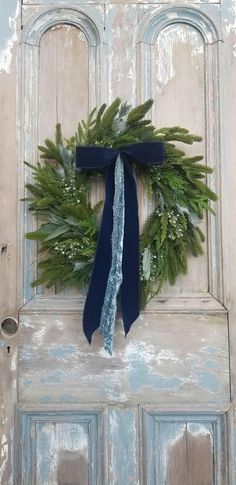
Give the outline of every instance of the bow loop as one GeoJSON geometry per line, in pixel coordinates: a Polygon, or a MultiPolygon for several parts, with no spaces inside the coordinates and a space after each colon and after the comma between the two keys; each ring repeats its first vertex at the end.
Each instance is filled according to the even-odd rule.
{"type": "Polygon", "coordinates": [[[164,147],[163,143],[157,142],[143,142],[129,145],[125,147],[121,150],[121,156],[123,152],[131,162],[133,161],[139,164],[144,165],[157,165],[163,163],[164,153],[164,147]]]}
{"type": "Polygon", "coordinates": [[[76,146],[76,164],[77,168],[92,169],[99,169],[107,167],[114,163],[119,153],[119,151],[115,149],[105,147],[95,146],[76,146]]]}

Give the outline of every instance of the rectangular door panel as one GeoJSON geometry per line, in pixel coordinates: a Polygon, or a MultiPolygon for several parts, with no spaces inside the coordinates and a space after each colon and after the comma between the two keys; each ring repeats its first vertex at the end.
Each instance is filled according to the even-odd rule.
{"type": "Polygon", "coordinates": [[[200,313],[168,313],[168,300],[166,304],[167,312],[163,313],[165,305],[160,299],[159,311],[148,311],[136,322],[125,339],[121,321],[117,322],[113,355],[109,356],[102,348],[101,338],[98,332],[94,334],[91,346],[88,345],[82,330],[81,314],[78,305],[78,300],[74,299],[74,310],[71,305],[73,300],[69,298],[69,303],[59,297],[51,301],[51,312],[46,302],[47,310],[43,311],[44,299],[40,302],[33,301],[21,311],[20,320],[19,359],[19,397],[21,403],[72,402],[129,402],[133,403],[178,401],[193,402],[229,402],[228,342],[227,317],[222,311],[219,304],[215,301],[215,311],[200,313]],[[70,310],[66,311],[66,304],[70,304],[70,310]]]}

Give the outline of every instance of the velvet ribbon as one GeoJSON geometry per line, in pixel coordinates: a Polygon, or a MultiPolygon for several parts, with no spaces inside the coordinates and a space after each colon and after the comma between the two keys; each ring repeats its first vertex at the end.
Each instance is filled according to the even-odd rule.
{"type": "Polygon", "coordinates": [[[162,165],[164,160],[164,145],[160,142],[143,142],[129,145],[120,149],[95,146],[76,146],[76,168],[81,169],[105,169],[106,174],[105,191],[105,199],[99,235],[94,262],[93,269],[83,313],[83,327],[86,338],[90,344],[94,330],[99,328],[112,259],[112,231],[115,223],[113,209],[115,186],[114,180],[115,166],[118,156],[124,163],[124,192],[125,210],[122,267],[122,281],[119,291],[119,303],[126,336],[132,324],[138,318],[140,311],[139,245],[139,230],[138,207],[136,184],[130,163],[134,162],[143,165],[162,165]]]}

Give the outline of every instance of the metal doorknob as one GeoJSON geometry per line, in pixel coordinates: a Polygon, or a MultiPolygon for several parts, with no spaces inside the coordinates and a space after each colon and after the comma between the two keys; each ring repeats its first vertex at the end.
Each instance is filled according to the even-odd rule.
{"type": "Polygon", "coordinates": [[[5,317],[1,322],[1,333],[6,337],[12,337],[17,333],[18,327],[18,320],[12,317],[5,317]]]}

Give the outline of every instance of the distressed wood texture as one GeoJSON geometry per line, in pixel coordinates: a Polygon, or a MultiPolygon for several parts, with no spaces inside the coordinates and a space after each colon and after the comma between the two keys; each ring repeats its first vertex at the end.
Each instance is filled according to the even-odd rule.
{"type": "MultiPolygon", "coordinates": [[[[17,118],[16,95],[16,45],[19,35],[19,17],[20,9],[18,0],[9,0],[8,2],[0,1],[0,134],[0,196],[1,200],[0,223],[0,326],[3,319],[10,316],[17,317],[16,289],[17,267],[17,229],[16,225],[17,215],[17,145],[16,128],[17,118]]],[[[14,407],[16,400],[17,380],[17,338],[7,339],[0,332],[0,483],[4,485],[11,485],[13,480],[13,442],[14,420],[14,407]]]]}
{"type": "MultiPolygon", "coordinates": [[[[53,4],[60,5],[60,4],[64,5],[69,4],[70,6],[72,2],[69,0],[23,0],[23,5],[27,6],[28,5],[49,5],[53,4]]],[[[152,4],[161,4],[156,0],[146,0],[144,3],[143,0],[135,0],[137,1],[131,0],[116,0],[108,1],[110,0],[105,0],[104,3],[109,5],[110,4],[123,4],[121,3],[132,5],[146,3],[147,5],[152,4]]],[[[203,4],[214,3],[216,4],[221,3],[220,0],[192,0],[191,4],[192,3],[196,3],[203,4]]],[[[74,0],[72,4],[84,4],[84,0],[74,0]]],[[[95,4],[100,3],[99,0],[88,0],[89,5],[90,4],[95,4]]],[[[174,3],[174,0],[163,0],[161,3],[174,3]]],[[[184,1],[180,3],[187,4],[187,0],[182,0],[184,1]]]]}
{"type": "MultiPolygon", "coordinates": [[[[37,145],[47,136],[53,136],[56,122],[61,121],[65,136],[72,135],[76,129],[77,123],[93,106],[105,99],[106,73],[105,38],[103,27],[102,11],[101,7],[82,9],[78,10],[74,8],[52,8],[40,11],[36,9],[26,23],[24,27],[21,39],[21,61],[19,79],[22,88],[19,102],[21,123],[20,152],[20,158],[35,164],[39,155],[37,145]]],[[[24,237],[25,231],[32,230],[36,227],[36,220],[27,213],[27,206],[22,205],[20,212],[20,244],[19,299],[21,304],[30,299],[36,290],[32,291],[30,284],[36,276],[36,245],[28,244],[24,237]]],[[[25,182],[32,179],[32,171],[22,167],[20,174],[20,193],[23,197],[25,192],[24,188],[25,182]]]]}
{"type": "MultiPolygon", "coordinates": [[[[178,485],[197,484],[199,479],[203,485],[228,483],[227,453],[223,454],[218,435],[222,435],[223,445],[227,446],[224,419],[219,417],[216,405],[226,412],[230,398],[230,387],[227,312],[222,304],[223,300],[220,220],[221,208],[219,203],[215,218],[208,218],[201,224],[206,235],[205,256],[198,259],[191,258],[188,277],[179,279],[174,288],[165,287],[161,298],[154,300],[125,340],[120,320],[117,325],[114,352],[111,358],[102,350],[100,336],[96,333],[91,348],[87,345],[81,327],[82,299],[57,295],[34,299],[25,305],[20,312],[19,375],[19,403],[29,409],[21,412],[21,424],[38,406],[38,416],[50,409],[52,423],[55,419],[55,408],[61,416],[64,409],[73,405],[78,414],[88,406],[94,409],[102,402],[106,408],[102,412],[105,449],[100,475],[106,483],[117,485],[141,483],[171,485],[178,479],[178,485]],[[158,407],[162,402],[167,415],[174,406],[172,420],[162,417],[156,426],[158,407]],[[138,406],[148,403],[153,405],[153,413],[146,413],[150,418],[144,419],[138,412],[138,406]],[[186,407],[176,416],[177,403],[184,403],[186,407]],[[146,469],[147,456],[153,457],[146,469]],[[203,461],[200,475],[197,463],[203,461]],[[124,450],[129,450],[123,465],[124,450]],[[186,415],[197,406],[191,417],[186,415]],[[203,412],[209,412],[207,420],[203,412]]],[[[22,148],[27,147],[27,137],[32,136],[31,148],[48,133],[48,125],[58,120],[61,113],[69,132],[72,127],[72,118],[84,114],[93,101],[103,100],[100,87],[105,80],[109,101],[119,94],[132,102],[153,96],[156,102],[152,117],[157,125],[176,124],[187,126],[193,132],[205,135],[203,144],[198,147],[187,147],[187,153],[203,153],[206,163],[214,167],[216,173],[211,182],[212,188],[220,194],[219,110],[218,59],[217,43],[221,40],[219,6],[202,5],[200,9],[175,5],[167,8],[153,5],[104,5],[104,15],[98,10],[91,14],[91,7],[79,9],[69,8],[42,10],[26,4],[22,14],[27,23],[23,31],[23,53],[28,64],[22,72],[23,83],[31,89],[32,97],[28,105],[22,104],[24,120],[30,105],[39,121],[29,126],[29,133],[22,136],[22,148]],[[87,92],[82,114],[73,106],[71,118],[66,93],[77,89],[87,92]],[[81,64],[87,65],[84,73],[76,72],[78,50],[81,64]],[[101,65],[105,57],[108,52],[108,71],[102,76],[101,65]],[[69,87],[70,72],[78,82],[69,87]],[[44,121],[49,104],[51,117],[44,121]],[[94,79],[100,82],[98,89],[94,91],[94,79]],[[38,95],[40,100],[40,108],[34,103],[38,95]],[[62,65],[58,61],[58,51],[61,55],[62,65]],[[28,76],[29,69],[34,73],[33,78],[28,76]],[[51,71],[50,82],[46,79],[51,71]]],[[[34,476],[34,464],[27,455],[21,468],[23,482],[26,476],[38,483],[43,480],[64,480],[58,453],[59,425],[47,427],[49,436],[45,437],[44,424],[36,432],[32,449],[49,442],[57,461],[47,469],[46,455],[34,476]],[[48,477],[39,475],[46,466],[48,477]]],[[[24,288],[23,302],[27,302],[32,295],[29,284],[33,274],[24,272],[29,256],[33,261],[34,253],[31,244],[23,244],[25,257],[22,261],[24,288]]],[[[152,208],[140,183],[138,189],[141,226],[152,208]]],[[[79,460],[77,456],[71,476],[72,484],[79,469],[79,460]]],[[[24,213],[22,219],[28,229],[34,222],[24,213]]],[[[101,195],[101,184],[93,192],[94,200],[101,195]]],[[[85,484],[95,482],[91,475],[83,477],[85,484]]],[[[27,435],[23,434],[23,448],[27,451],[27,435]]],[[[87,451],[87,461],[89,468],[93,460],[87,451]]],[[[69,453],[70,449],[64,446],[64,458],[69,453]]],[[[67,423],[66,428],[70,436],[70,427],[67,423]]],[[[33,154],[27,149],[27,157],[33,154]]]]}
{"type": "Polygon", "coordinates": [[[197,409],[188,414],[181,410],[172,412],[169,405],[169,413],[162,408],[147,406],[143,408],[119,406],[93,405],[80,405],[80,412],[69,405],[63,410],[46,406],[39,410],[38,407],[18,407],[16,415],[16,425],[18,433],[17,454],[17,470],[16,483],[42,485],[88,485],[92,484],[113,485],[135,484],[162,485],[222,485],[228,483],[229,470],[227,466],[228,430],[227,415],[218,408],[213,413],[209,411],[201,412],[197,409]],[[141,441],[138,435],[140,429],[141,441]]]}
{"type": "Polygon", "coordinates": [[[104,455],[102,431],[100,420],[100,412],[90,412],[87,410],[76,412],[71,409],[69,412],[55,411],[28,411],[20,408],[17,412],[18,437],[22,436],[23,444],[23,461],[21,451],[21,444],[19,444],[17,459],[18,465],[17,470],[16,483],[27,485],[31,483],[47,485],[83,485],[96,483],[98,485],[103,484],[103,468],[101,464],[104,455]],[[34,450],[34,453],[30,453],[29,450],[34,450]]]}
{"type": "Polygon", "coordinates": [[[223,414],[197,413],[184,417],[180,414],[162,414],[146,408],[143,412],[143,445],[144,455],[143,460],[145,464],[143,470],[143,475],[144,483],[151,485],[159,484],[176,485],[181,485],[185,484],[192,485],[201,485],[223,484],[228,483],[229,477],[229,471],[227,466],[228,438],[227,434],[228,430],[226,424],[227,416],[223,414]]]}
{"type": "Polygon", "coordinates": [[[222,116],[223,120],[222,127],[223,159],[222,165],[223,203],[223,231],[224,249],[223,258],[225,269],[225,303],[229,309],[229,331],[230,355],[231,387],[234,416],[234,430],[232,438],[232,447],[234,455],[232,459],[231,474],[232,483],[236,483],[236,455],[235,438],[236,428],[235,424],[236,410],[236,281],[235,272],[236,250],[236,228],[235,224],[236,210],[236,195],[235,186],[236,182],[235,163],[235,142],[233,126],[235,125],[236,111],[235,83],[236,75],[236,54],[235,50],[236,40],[236,6],[234,0],[223,0],[222,7],[222,22],[224,39],[224,43],[221,47],[220,55],[221,59],[222,106],[222,116]]]}
{"type": "MultiPolygon", "coordinates": [[[[58,25],[47,31],[43,36],[40,45],[39,68],[39,104],[38,127],[38,141],[41,145],[46,138],[54,139],[55,133],[55,124],[61,122],[64,136],[71,137],[77,128],[78,121],[85,118],[89,109],[89,53],[87,40],[84,33],[76,27],[72,26],[58,25]]],[[[38,292],[42,291],[47,294],[58,293],[59,287],[48,290],[44,288],[38,288],[38,292]]]]}
{"type": "MultiPolygon", "coordinates": [[[[203,144],[196,144],[192,147],[183,147],[186,152],[194,155],[201,153],[204,157],[205,163],[213,167],[215,173],[214,177],[210,177],[210,185],[219,195],[221,190],[220,178],[219,121],[219,113],[218,56],[216,43],[221,37],[219,22],[219,10],[215,6],[213,23],[205,13],[205,7],[200,11],[192,7],[171,6],[167,8],[161,8],[144,17],[138,33],[140,42],[137,49],[138,57],[138,90],[140,99],[153,97],[155,101],[152,114],[157,126],[165,126],[176,125],[187,126],[189,130],[203,136],[203,144]]],[[[222,275],[221,260],[219,256],[221,252],[220,206],[217,205],[216,218],[208,217],[206,221],[202,221],[202,228],[206,235],[205,256],[197,260],[193,257],[189,257],[189,270],[188,275],[179,277],[175,285],[170,288],[166,285],[164,291],[174,292],[191,291],[195,292],[209,291],[222,302],[222,275]]]]}
{"type": "Polygon", "coordinates": [[[92,346],[88,346],[81,328],[81,313],[73,310],[68,313],[57,312],[57,304],[49,311],[38,311],[31,302],[30,307],[22,310],[20,317],[19,366],[19,400],[23,404],[53,402],[64,403],[83,402],[85,398],[89,402],[131,402],[137,404],[143,402],[165,402],[168,395],[168,401],[193,402],[229,402],[228,342],[227,323],[227,315],[218,311],[201,314],[190,312],[186,314],[168,313],[168,300],[160,305],[167,308],[167,314],[160,310],[152,313],[146,312],[135,324],[125,340],[121,323],[117,324],[112,358],[101,349],[101,339],[99,334],[94,335],[92,346]]]}
{"type": "MultiPolygon", "coordinates": [[[[2,206],[0,214],[1,317],[14,316],[19,307],[20,335],[9,339],[0,334],[0,445],[0,485],[164,485],[235,485],[234,432],[236,331],[235,228],[235,77],[236,13],[235,0],[180,2],[113,1],[25,0],[0,1],[0,28],[1,174],[0,183],[2,206]],[[35,277],[36,246],[24,238],[24,232],[36,228],[36,222],[22,203],[17,214],[17,200],[24,195],[24,185],[32,175],[23,165],[22,160],[35,163],[38,157],[37,144],[53,134],[55,122],[61,121],[66,135],[71,135],[78,120],[95,105],[107,100],[111,102],[116,95],[136,104],[152,96],[156,102],[151,116],[157,126],[177,124],[203,136],[203,143],[186,149],[187,153],[202,153],[206,163],[215,169],[208,183],[219,195],[215,217],[208,217],[201,224],[206,236],[205,255],[199,259],[190,258],[189,275],[179,278],[174,287],[165,286],[161,296],[152,301],[125,339],[121,322],[117,321],[113,357],[102,351],[100,334],[95,334],[90,348],[83,336],[81,321],[84,299],[73,290],[66,294],[42,294],[42,288],[32,292],[30,284],[35,277]],[[13,416],[16,400],[15,439],[15,468],[13,473],[13,416]],[[16,186],[19,175],[19,194],[16,186]],[[17,245],[20,250],[17,264],[17,245]],[[19,164],[17,169],[17,142],[19,164]],[[15,241],[19,232],[19,244],[15,241]]],[[[152,207],[139,183],[138,184],[141,228],[152,207]]],[[[98,182],[91,195],[94,201],[103,195],[102,183],[98,182]]]]}
{"type": "Polygon", "coordinates": [[[41,40],[40,46],[39,69],[39,131],[38,140],[41,145],[45,138],[54,137],[55,133],[54,129],[57,122],[62,123],[63,133],[65,137],[72,136],[77,127],[78,121],[86,116],[88,112],[89,100],[89,95],[88,91],[89,83],[88,43],[84,33],[79,29],[73,26],[67,25],[58,25],[45,32],[41,40]]]}
{"type": "Polygon", "coordinates": [[[4,485],[11,485],[13,482],[13,460],[14,452],[13,448],[14,432],[14,406],[16,402],[17,396],[17,338],[8,339],[4,338],[0,335],[0,370],[1,368],[0,377],[0,483],[4,485]]]}

